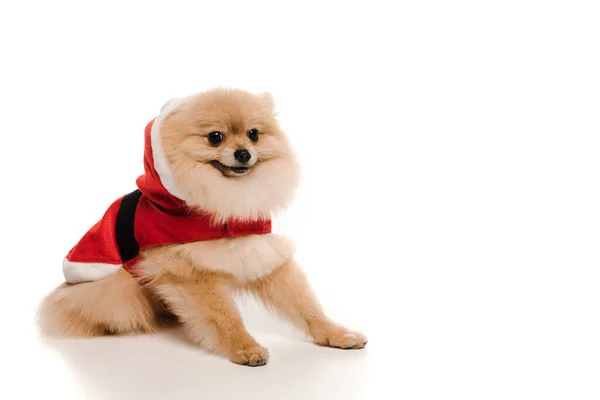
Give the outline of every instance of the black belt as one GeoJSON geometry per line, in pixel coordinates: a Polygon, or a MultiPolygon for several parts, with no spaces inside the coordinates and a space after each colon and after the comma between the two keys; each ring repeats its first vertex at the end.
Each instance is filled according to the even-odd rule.
{"type": "Polygon", "coordinates": [[[117,214],[115,226],[116,234],[116,239],[122,262],[124,263],[134,258],[139,254],[140,248],[135,238],[134,231],[135,212],[140,198],[142,194],[140,190],[136,190],[124,196],[121,203],[117,214]]]}

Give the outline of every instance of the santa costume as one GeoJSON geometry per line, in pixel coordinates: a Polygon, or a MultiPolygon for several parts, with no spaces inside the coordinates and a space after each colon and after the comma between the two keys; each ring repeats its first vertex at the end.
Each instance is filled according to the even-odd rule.
{"type": "Polygon", "coordinates": [[[211,213],[192,213],[184,200],[185,196],[175,185],[171,170],[163,152],[160,140],[161,122],[185,100],[176,100],[166,104],[157,117],[147,124],[145,131],[144,166],[145,173],[136,179],[137,189],[112,203],[101,220],[92,227],[69,252],[63,262],[63,271],[66,281],[73,284],[83,282],[99,280],[112,274],[123,268],[135,275],[136,265],[140,258],[140,252],[150,247],[168,244],[184,243],[255,234],[271,233],[271,220],[246,221],[231,219],[222,224],[214,225],[211,213]]]}

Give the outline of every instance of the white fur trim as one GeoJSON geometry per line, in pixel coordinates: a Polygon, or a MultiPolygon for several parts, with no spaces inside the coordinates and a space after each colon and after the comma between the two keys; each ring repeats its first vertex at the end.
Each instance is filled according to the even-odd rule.
{"type": "Polygon", "coordinates": [[[179,245],[176,247],[190,258],[194,264],[201,268],[230,273],[243,282],[252,281],[266,275],[282,264],[291,259],[295,251],[295,246],[291,239],[281,235],[271,234],[264,234],[197,242],[179,245]]]}
{"type": "Polygon", "coordinates": [[[168,101],[164,103],[160,110],[162,112],[168,107],[174,103],[174,102],[178,102],[179,99],[173,98],[174,99],[169,99],[168,101]]]}
{"type": "Polygon", "coordinates": [[[161,112],[156,118],[151,129],[151,144],[154,167],[164,188],[172,195],[180,199],[189,203],[187,196],[176,186],[171,170],[163,150],[160,134],[160,131],[163,120],[173,112],[186,101],[186,98],[180,98],[178,99],[172,99],[166,102],[161,108],[161,112]]]}
{"type": "Polygon", "coordinates": [[[72,262],[64,258],[63,263],[63,273],[66,281],[72,284],[90,281],[96,281],[115,273],[121,269],[122,265],[118,265],[102,263],[88,263],[72,262]]]}

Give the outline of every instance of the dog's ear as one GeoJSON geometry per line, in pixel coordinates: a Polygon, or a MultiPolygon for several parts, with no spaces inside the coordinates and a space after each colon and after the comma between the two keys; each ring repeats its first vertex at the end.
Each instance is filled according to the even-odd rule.
{"type": "Polygon", "coordinates": [[[259,95],[259,96],[264,105],[271,111],[275,111],[275,105],[273,97],[269,92],[264,92],[259,95]]]}

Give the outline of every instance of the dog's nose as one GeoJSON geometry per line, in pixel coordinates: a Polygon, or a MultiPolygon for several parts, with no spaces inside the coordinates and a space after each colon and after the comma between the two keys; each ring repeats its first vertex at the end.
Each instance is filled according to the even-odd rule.
{"type": "Polygon", "coordinates": [[[249,151],[245,149],[239,149],[234,152],[234,156],[236,160],[242,163],[246,163],[251,159],[251,155],[249,151]]]}

